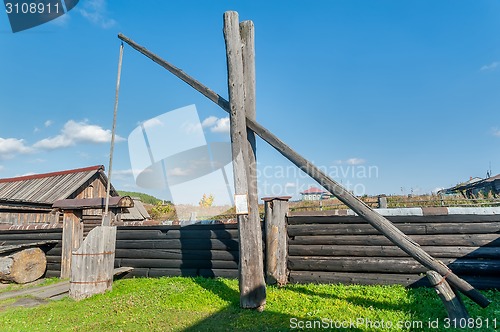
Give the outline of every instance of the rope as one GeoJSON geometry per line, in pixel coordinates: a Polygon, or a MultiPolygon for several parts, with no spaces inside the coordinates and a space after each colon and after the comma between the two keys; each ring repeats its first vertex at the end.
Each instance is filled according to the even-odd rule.
{"type": "Polygon", "coordinates": [[[120,86],[121,74],[123,55],[123,51],[124,47],[122,42],[120,46],[117,78],[116,87],[115,98],[113,120],[112,131],[109,162],[108,177],[106,195],[105,209],[102,220],[102,226],[110,226],[110,219],[105,217],[108,217],[109,205],[110,191],[111,185],[112,165],[114,149],[115,137],[116,127],[116,123],[118,107],[119,92],[120,86]]]}

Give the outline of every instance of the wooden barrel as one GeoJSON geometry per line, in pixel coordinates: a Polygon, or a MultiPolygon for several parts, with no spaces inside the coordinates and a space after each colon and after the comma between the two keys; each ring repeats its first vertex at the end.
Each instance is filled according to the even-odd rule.
{"type": "Polygon", "coordinates": [[[102,293],[112,288],[115,252],[116,230],[116,226],[98,226],[90,231],[78,250],[72,253],[72,258],[70,284],[70,289],[69,293],[72,298],[76,300],[80,300],[91,296],[95,294],[102,293]]]}

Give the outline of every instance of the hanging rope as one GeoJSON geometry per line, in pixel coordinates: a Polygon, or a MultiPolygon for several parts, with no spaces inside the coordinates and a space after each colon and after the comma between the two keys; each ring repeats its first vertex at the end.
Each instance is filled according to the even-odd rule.
{"type": "Polygon", "coordinates": [[[121,76],[121,72],[123,56],[123,51],[124,47],[122,42],[120,46],[118,68],[118,72],[117,77],[115,97],[114,110],[113,118],[112,131],[110,151],[109,163],[108,172],[108,177],[106,193],[105,209],[102,220],[102,226],[109,226],[111,222],[110,218],[108,214],[109,208],[109,203],[111,183],[112,167],[116,127],[116,123],[118,107],[119,92],[121,76]]]}

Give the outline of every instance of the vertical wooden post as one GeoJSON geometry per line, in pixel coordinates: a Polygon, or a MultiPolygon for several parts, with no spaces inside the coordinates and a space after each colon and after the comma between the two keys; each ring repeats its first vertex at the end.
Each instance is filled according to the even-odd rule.
{"type": "MultiPolygon", "coordinates": [[[[230,119],[233,167],[236,195],[249,195],[249,190],[247,170],[249,169],[249,152],[246,125],[245,102],[245,87],[241,38],[237,12],[228,11],[224,15],[224,32],[228,70],[228,83],[230,102],[230,119]]],[[[248,215],[244,214],[238,215],[239,240],[239,273],[240,307],[245,308],[255,308],[262,310],[265,304],[266,296],[263,267],[261,226],[258,217],[258,210],[249,206],[248,215]]]]}
{"type": "Polygon", "coordinates": [[[284,197],[275,197],[263,198],[265,205],[265,231],[266,269],[266,284],[277,284],[280,286],[286,285],[288,281],[287,261],[288,259],[288,241],[286,215],[288,211],[288,201],[291,197],[288,196],[284,197]]]}
{"type": "Polygon", "coordinates": [[[81,216],[81,211],[75,211],[70,210],[64,211],[63,222],[62,254],[61,257],[61,273],[60,277],[63,279],[70,277],[71,267],[71,260],[72,252],[80,247],[80,245],[83,239],[83,223],[80,222],[81,216]]]}
{"type": "Polygon", "coordinates": [[[386,195],[379,195],[378,198],[378,208],[387,208],[387,199],[386,195]]]}
{"type": "Polygon", "coordinates": [[[454,319],[458,320],[463,319],[468,319],[469,315],[461,299],[458,294],[456,294],[447,282],[445,278],[438,273],[434,271],[427,271],[426,275],[429,280],[431,284],[435,289],[443,303],[448,315],[448,318],[453,321],[454,319]]]}

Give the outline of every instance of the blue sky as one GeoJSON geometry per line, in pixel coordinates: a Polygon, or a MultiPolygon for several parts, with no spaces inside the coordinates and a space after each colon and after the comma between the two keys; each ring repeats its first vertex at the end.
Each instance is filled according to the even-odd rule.
{"type": "MultiPolygon", "coordinates": [[[[500,34],[500,2],[496,1],[122,1],[82,0],[73,10],[55,21],[18,33],[12,33],[6,13],[0,13],[0,178],[104,164],[107,168],[119,47],[118,32],[122,33],[184,70],[226,98],[228,94],[222,16],[225,10],[238,10],[241,20],[254,20],[256,40],[257,120],[288,144],[357,194],[419,194],[454,185],[473,176],[485,177],[490,164],[493,174],[500,174],[500,34]]],[[[117,127],[118,140],[115,151],[113,182],[118,189],[144,191],[163,198],[165,192],[138,188],[134,181],[126,137],[141,123],[171,110],[195,104],[208,141],[229,141],[227,114],[169,73],[129,47],[125,46],[117,127]]],[[[315,182],[293,170],[290,163],[262,141],[258,141],[260,196],[287,194],[295,196],[315,182]]]]}

